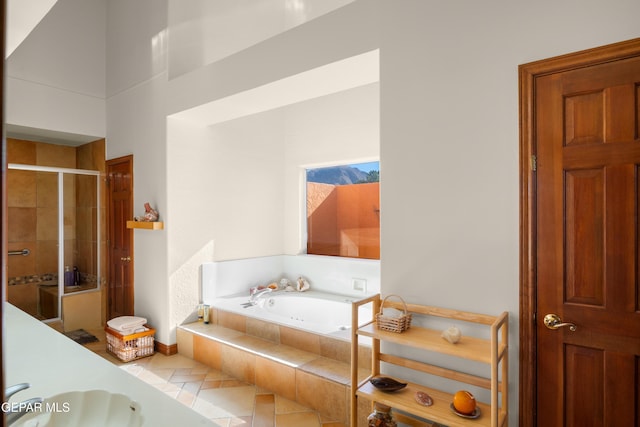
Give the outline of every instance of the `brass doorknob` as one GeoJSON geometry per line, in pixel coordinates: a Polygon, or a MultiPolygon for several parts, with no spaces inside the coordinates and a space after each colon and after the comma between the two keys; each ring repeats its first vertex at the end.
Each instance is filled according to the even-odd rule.
{"type": "Polygon", "coordinates": [[[121,261],[131,261],[131,257],[129,256],[125,257],[121,257],[121,261]]]}
{"type": "Polygon", "coordinates": [[[544,318],[544,325],[549,329],[553,330],[558,329],[562,327],[569,327],[570,332],[576,331],[577,327],[574,323],[562,322],[562,319],[558,315],[554,314],[547,314],[544,318]]]}

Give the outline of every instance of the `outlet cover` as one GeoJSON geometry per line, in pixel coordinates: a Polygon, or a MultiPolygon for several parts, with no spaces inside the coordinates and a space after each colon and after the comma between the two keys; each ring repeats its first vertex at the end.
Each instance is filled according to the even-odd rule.
{"type": "Polygon", "coordinates": [[[366,292],[366,283],[367,283],[366,279],[354,278],[352,278],[352,290],[355,291],[362,292],[366,292]]]}

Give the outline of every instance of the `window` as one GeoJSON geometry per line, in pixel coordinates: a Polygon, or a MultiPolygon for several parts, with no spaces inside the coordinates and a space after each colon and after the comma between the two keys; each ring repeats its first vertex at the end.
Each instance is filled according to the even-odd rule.
{"type": "Polygon", "coordinates": [[[380,259],[380,231],[379,162],[372,162],[320,168],[307,169],[307,253],[311,254],[373,259],[380,259]]]}

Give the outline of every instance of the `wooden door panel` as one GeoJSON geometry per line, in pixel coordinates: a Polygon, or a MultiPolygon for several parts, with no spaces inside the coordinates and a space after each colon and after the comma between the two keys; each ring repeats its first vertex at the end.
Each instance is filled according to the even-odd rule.
{"type": "Polygon", "coordinates": [[[133,181],[132,176],[132,158],[128,157],[107,161],[109,177],[110,243],[109,249],[110,253],[109,305],[108,310],[109,318],[134,314],[134,294],[132,268],[133,241],[132,236],[132,230],[126,228],[126,221],[133,217],[132,200],[133,181]]]}
{"type": "Polygon", "coordinates": [[[536,82],[536,125],[538,160],[537,183],[537,241],[538,305],[537,326],[538,348],[538,425],[576,426],[589,425],[639,425],[638,412],[634,409],[638,398],[637,360],[640,354],[640,315],[638,311],[639,235],[638,229],[640,142],[638,138],[638,90],[640,79],[640,58],[624,60],[540,77],[536,82]],[[575,333],[566,328],[552,330],[544,326],[543,319],[548,312],[559,315],[564,321],[577,325],[575,333]],[[627,396],[625,404],[615,404],[623,396],[627,396]]]}
{"type": "Polygon", "coordinates": [[[565,136],[564,138],[566,146],[598,143],[604,142],[604,122],[603,107],[605,95],[602,90],[594,92],[568,95],[565,98],[564,106],[566,114],[565,121],[565,136]]]}
{"type": "Polygon", "coordinates": [[[603,225],[604,211],[604,169],[587,169],[585,170],[567,171],[565,177],[565,276],[565,303],[572,303],[596,306],[604,305],[603,275],[604,269],[604,229],[603,225]]]}
{"type": "Polygon", "coordinates": [[[638,90],[633,82],[624,85],[608,88],[586,93],[579,92],[565,95],[564,107],[566,112],[565,123],[565,146],[586,144],[618,142],[631,142],[637,134],[638,124],[636,110],[638,99],[634,91],[638,90]]]}
{"type": "MultiPolygon", "coordinates": [[[[637,357],[633,357],[617,352],[609,352],[604,365],[615,371],[604,377],[605,391],[605,413],[616,413],[620,420],[637,420],[635,396],[639,399],[638,390],[638,372],[637,357]]],[[[605,425],[625,425],[618,422],[618,424],[602,424],[605,425]]]]}
{"type": "Polygon", "coordinates": [[[567,410],[566,421],[567,426],[585,426],[602,425],[595,420],[602,420],[604,413],[604,397],[605,393],[603,381],[604,377],[604,351],[597,349],[574,345],[567,345],[564,352],[566,387],[567,393],[566,406],[567,410]],[[584,375],[584,372],[590,372],[590,375],[584,375]]]}
{"type": "MultiPolygon", "coordinates": [[[[613,312],[628,313],[637,321],[633,305],[634,295],[636,288],[638,260],[637,253],[637,239],[638,231],[636,213],[636,209],[638,205],[638,194],[636,190],[637,174],[638,168],[636,164],[631,164],[610,166],[607,168],[606,183],[607,205],[606,217],[610,220],[606,221],[606,243],[607,250],[605,263],[608,267],[606,271],[606,298],[608,310],[613,312]],[[626,286],[620,286],[623,282],[626,286]]],[[[636,157],[639,161],[640,157],[636,157]]]]}
{"type": "Polygon", "coordinates": [[[629,84],[613,87],[608,90],[606,101],[606,109],[605,122],[608,123],[606,137],[606,142],[616,142],[623,141],[630,142],[636,139],[637,119],[635,112],[637,101],[635,94],[635,83],[627,83],[629,84]]]}
{"type": "Polygon", "coordinates": [[[612,61],[586,67],[580,67],[573,70],[566,71],[561,74],[564,81],[563,85],[565,94],[583,93],[606,89],[618,86],[636,83],[637,79],[637,69],[640,62],[640,57],[629,57],[619,61],[612,61]]]}

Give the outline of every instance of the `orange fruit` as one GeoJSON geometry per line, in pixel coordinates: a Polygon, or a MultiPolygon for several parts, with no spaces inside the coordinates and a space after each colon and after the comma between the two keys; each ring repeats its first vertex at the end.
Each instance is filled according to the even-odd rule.
{"type": "Polygon", "coordinates": [[[464,390],[460,390],[455,393],[453,399],[453,405],[455,409],[459,412],[463,414],[469,415],[473,413],[476,407],[476,401],[474,396],[469,392],[464,390]]]}

